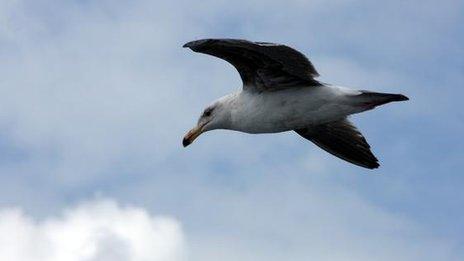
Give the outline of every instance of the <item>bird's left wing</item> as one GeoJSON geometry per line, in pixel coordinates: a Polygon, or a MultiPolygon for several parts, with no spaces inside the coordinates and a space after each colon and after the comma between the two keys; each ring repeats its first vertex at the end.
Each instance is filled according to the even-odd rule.
{"type": "Polygon", "coordinates": [[[205,39],[186,43],[184,46],[189,48],[196,52],[212,55],[225,60],[232,64],[238,71],[242,79],[244,88],[254,91],[269,91],[298,86],[318,86],[322,84],[313,78],[319,76],[313,65],[303,54],[288,46],[277,44],[234,39],[205,39]]]}

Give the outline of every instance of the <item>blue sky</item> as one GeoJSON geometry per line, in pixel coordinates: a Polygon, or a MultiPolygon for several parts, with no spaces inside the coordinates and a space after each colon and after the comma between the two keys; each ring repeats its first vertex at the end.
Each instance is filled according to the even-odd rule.
{"type": "MultiPolygon", "coordinates": [[[[137,210],[145,214],[135,237],[117,233],[120,223],[105,222],[104,230],[120,235],[117,244],[104,238],[91,243],[99,250],[83,258],[70,256],[67,260],[115,260],[114,256],[101,256],[110,245],[129,250],[119,259],[139,261],[145,256],[166,260],[308,260],[461,260],[464,256],[463,189],[464,141],[459,138],[464,129],[464,114],[460,109],[464,78],[464,38],[462,31],[464,1],[392,1],[382,2],[350,0],[278,1],[100,1],[2,0],[0,6],[0,137],[0,234],[10,235],[4,229],[34,227],[42,237],[73,230],[74,218],[82,213],[90,235],[95,232],[91,216],[119,216],[122,224],[131,224],[137,210]],[[411,101],[392,104],[352,117],[371,145],[381,164],[378,170],[370,171],[342,162],[292,133],[253,135],[225,131],[208,132],[185,150],[181,145],[182,136],[195,124],[202,109],[214,99],[240,88],[240,79],[233,67],[222,61],[181,48],[185,42],[206,37],[225,37],[284,43],[299,49],[309,57],[320,73],[322,81],[354,88],[406,94],[411,101]],[[148,228],[160,227],[160,238],[144,241],[148,228]],[[154,250],[132,255],[142,241],[154,250]],[[172,243],[166,256],[161,251],[160,241],[172,243]]],[[[59,250],[77,247],[86,240],[63,246],[50,239],[48,261],[60,257],[59,250]]],[[[7,256],[16,260],[30,260],[30,256],[18,256],[19,250],[7,256]]],[[[23,250],[32,248],[18,240],[23,250]]],[[[34,238],[28,231],[23,237],[34,238]]]]}

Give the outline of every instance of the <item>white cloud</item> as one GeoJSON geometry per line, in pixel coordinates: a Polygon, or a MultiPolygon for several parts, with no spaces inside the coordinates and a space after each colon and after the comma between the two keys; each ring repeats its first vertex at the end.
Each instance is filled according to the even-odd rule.
{"type": "Polygon", "coordinates": [[[122,207],[112,200],[99,200],[91,202],[85,202],[73,208],[67,209],[60,217],[50,217],[42,221],[37,221],[27,216],[19,209],[0,209],[0,260],[31,261],[167,261],[177,261],[182,259],[184,246],[182,231],[178,222],[172,218],[159,216],[152,216],[144,209],[132,207],[122,207]]]}

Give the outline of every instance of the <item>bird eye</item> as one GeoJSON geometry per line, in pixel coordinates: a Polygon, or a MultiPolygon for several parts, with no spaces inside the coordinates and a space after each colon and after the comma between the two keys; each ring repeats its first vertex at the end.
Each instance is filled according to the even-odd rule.
{"type": "Polygon", "coordinates": [[[204,111],[203,116],[207,117],[211,116],[213,109],[214,108],[208,108],[204,111]]]}

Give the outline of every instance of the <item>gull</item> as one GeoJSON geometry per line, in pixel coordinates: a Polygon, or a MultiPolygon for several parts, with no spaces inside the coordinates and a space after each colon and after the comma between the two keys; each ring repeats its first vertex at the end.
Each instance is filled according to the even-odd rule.
{"type": "Polygon", "coordinates": [[[392,102],[409,100],[406,96],[399,94],[382,93],[363,90],[354,90],[347,88],[323,83],[315,79],[319,75],[312,63],[300,52],[286,45],[263,42],[254,42],[236,39],[203,39],[186,43],[183,47],[189,48],[195,52],[207,54],[223,59],[233,65],[238,70],[244,86],[241,90],[222,97],[210,104],[202,113],[196,126],[186,134],[183,140],[183,147],[189,146],[201,133],[217,129],[225,129],[254,134],[293,131],[333,155],[351,163],[369,169],[374,169],[380,167],[378,161],[371,151],[370,146],[364,137],[347,118],[349,115],[371,110],[380,105],[392,102]]]}

